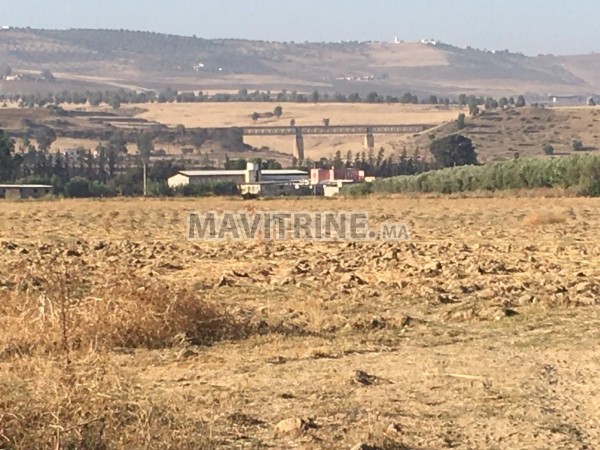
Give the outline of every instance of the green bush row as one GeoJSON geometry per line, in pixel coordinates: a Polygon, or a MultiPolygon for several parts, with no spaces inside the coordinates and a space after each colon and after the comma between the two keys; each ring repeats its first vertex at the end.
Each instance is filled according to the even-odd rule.
{"type": "MultiPolygon", "coordinates": [[[[575,155],[561,158],[526,158],[477,166],[463,166],[427,172],[418,175],[394,177],[375,181],[368,191],[390,193],[416,192],[448,194],[475,191],[490,191],[520,189],[553,188],[573,188],[579,195],[592,196],[600,196],[600,155],[575,155]]],[[[365,188],[354,187],[350,194],[360,194],[360,190],[365,188]]]]}

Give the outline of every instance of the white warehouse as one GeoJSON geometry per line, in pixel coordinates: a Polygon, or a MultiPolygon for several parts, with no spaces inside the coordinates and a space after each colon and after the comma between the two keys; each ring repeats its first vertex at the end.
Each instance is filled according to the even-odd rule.
{"type": "Polygon", "coordinates": [[[308,183],[308,173],[300,170],[288,170],[284,169],[276,170],[258,170],[254,164],[249,163],[246,170],[201,170],[181,171],[168,179],[168,183],[169,187],[174,188],[191,184],[204,184],[218,182],[234,182],[240,185],[245,183],[262,182],[303,183],[308,183]]]}

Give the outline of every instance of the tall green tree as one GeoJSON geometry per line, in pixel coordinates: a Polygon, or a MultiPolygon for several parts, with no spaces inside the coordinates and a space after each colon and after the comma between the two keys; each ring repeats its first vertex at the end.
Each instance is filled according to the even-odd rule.
{"type": "Polygon", "coordinates": [[[138,137],[136,143],[139,155],[143,158],[149,158],[154,150],[153,136],[148,133],[141,133],[138,137]]]}
{"type": "Polygon", "coordinates": [[[51,146],[57,138],[56,134],[52,128],[46,127],[41,127],[36,129],[34,133],[34,137],[38,144],[39,150],[45,151],[49,150],[51,146]]]}
{"type": "Polygon", "coordinates": [[[438,139],[432,142],[430,146],[430,150],[435,159],[437,165],[441,168],[468,165],[478,165],[477,154],[470,138],[459,135],[452,135],[444,138],[438,139]]]}
{"type": "Polygon", "coordinates": [[[0,128],[0,181],[13,181],[14,178],[15,162],[13,158],[14,146],[14,141],[8,137],[8,135],[0,128]]]}

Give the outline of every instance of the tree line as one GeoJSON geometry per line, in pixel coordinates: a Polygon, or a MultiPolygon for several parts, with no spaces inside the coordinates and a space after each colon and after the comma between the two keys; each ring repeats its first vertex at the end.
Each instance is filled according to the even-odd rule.
{"type": "MultiPolygon", "coordinates": [[[[48,184],[54,187],[55,193],[70,196],[81,196],[81,192],[86,192],[91,196],[138,195],[143,191],[143,173],[142,164],[153,150],[152,138],[143,134],[137,139],[138,154],[134,156],[127,156],[127,142],[120,133],[115,133],[108,142],[99,144],[94,151],[82,148],[77,149],[70,155],[59,152],[51,154],[48,150],[48,141],[34,146],[27,138],[23,140],[24,147],[20,152],[16,150],[15,142],[7,133],[0,129],[0,183],[21,184],[48,184]]],[[[168,177],[185,168],[178,160],[157,160],[148,165],[148,176],[152,189],[159,193],[168,177]]]]}
{"type": "Polygon", "coordinates": [[[44,94],[40,93],[21,95],[0,95],[0,103],[9,101],[17,103],[22,107],[40,107],[51,105],[69,104],[98,106],[102,104],[108,105],[117,110],[125,104],[226,102],[244,102],[315,103],[421,104],[448,106],[452,104],[462,106],[468,106],[471,114],[476,115],[481,107],[488,109],[502,108],[509,105],[519,107],[526,105],[524,96],[495,99],[462,94],[455,99],[430,95],[421,98],[409,92],[400,96],[384,95],[374,91],[362,96],[358,93],[345,94],[341,93],[322,93],[316,90],[310,94],[284,90],[276,93],[269,91],[256,91],[250,92],[246,89],[241,89],[236,93],[218,93],[210,94],[199,91],[179,91],[169,88],[159,92],[153,91],[138,92],[122,89],[116,90],[73,92],[65,91],[44,94]]]}

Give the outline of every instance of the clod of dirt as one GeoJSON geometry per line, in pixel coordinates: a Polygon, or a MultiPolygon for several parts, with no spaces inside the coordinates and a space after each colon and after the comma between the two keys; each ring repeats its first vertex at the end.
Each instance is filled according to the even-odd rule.
{"type": "Polygon", "coordinates": [[[216,286],[219,287],[232,286],[234,285],[234,281],[232,279],[225,277],[227,276],[222,276],[219,280],[216,286]]]}
{"type": "Polygon", "coordinates": [[[291,418],[280,421],[275,427],[275,436],[278,437],[289,436],[287,437],[295,438],[299,437],[311,429],[318,429],[317,425],[313,419],[309,418],[305,420],[300,418],[291,418]]]}
{"type": "Polygon", "coordinates": [[[309,273],[311,271],[311,267],[309,262],[304,260],[299,260],[295,265],[292,270],[291,269],[292,274],[300,275],[309,273]]]}
{"type": "Polygon", "coordinates": [[[384,318],[378,317],[380,318],[373,318],[369,326],[370,326],[371,329],[385,329],[387,325],[387,322],[385,318],[384,318]]]}
{"type": "Polygon", "coordinates": [[[518,298],[517,304],[523,306],[532,304],[536,304],[537,300],[533,295],[529,294],[525,294],[518,298]]]}
{"type": "Polygon", "coordinates": [[[397,434],[402,432],[402,428],[399,424],[395,423],[391,424],[390,424],[386,431],[389,434],[397,434]]]}
{"type": "Polygon", "coordinates": [[[508,308],[504,308],[502,312],[504,315],[504,317],[513,317],[518,315],[519,313],[516,311],[512,309],[508,308]]]}
{"type": "Polygon", "coordinates": [[[352,273],[347,273],[349,274],[345,274],[341,279],[341,282],[345,285],[350,286],[367,285],[368,283],[363,279],[357,275],[352,273]]]}
{"type": "Polygon", "coordinates": [[[241,272],[234,270],[233,269],[232,273],[234,276],[242,278],[250,278],[249,274],[246,272],[241,272]]]}
{"type": "Polygon", "coordinates": [[[444,293],[445,294],[439,294],[438,297],[438,302],[441,304],[454,304],[459,302],[459,300],[454,296],[453,295],[444,293]]]}
{"type": "Polygon", "coordinates": [[[399,323],[402,328],[406,327],[412,323],[414,319],[412,317],[405,314],[403,314],[400,319],[399,322],[399,323]]]}
{"type": "Polygon", "coordinates": [[[159,264],[159,268],[168,270],[172,270],[179,271],[184,269],[184,267],[183,266],[179,264],[175,264],[170,262],[167,262],[159,264]]]}
{"type": "Polygon", "coordinates": [[[275,356],[277,357],[270,358],[266,361],[270,364],[277,365],[279,365],[287,363],[287,359],[285,357],[279,356],[275,356]]]}
{"type": "Polygon", "coordinates": [[[359,443],[351,448],[351,450],[379,450],[379,448],[377,447],[375,447],[365,443],[359,443]]]}
{"type": "Polygon", "coordinates": [[[16,243],[12,242],[2,242],[2,247],[6,248],[5,249],[10,251],[15,250],[19,247],[18,246],[16,243]]]}
{"type": "Polygon", "coordinates": [[[355,373],[354,381],[357,383],[367,386],[373,385],[376,381],[378,377],[371,375],[366,372],[361,370],[357,370],[355,373]]]}
{"type": "Polygon", "coordinates": [[[235,412],[229,416],[229,419],[233,424],[244,427],[255,427],[259,426],[264,425],[265,422],[261,421],[261,420],[240,412],[235,412]]]}
{"type": "Polygon", "coordinates": [[[496,321],[502,320],[506,318],[510,318],[518,315],[519,313],[513,309],[501,307],[493,307],[483,311],[478,316],[482,319],[493,320],[498,320],[496,321]]]}
{"type": "Polygon", "coordinates": [[[430,263],[425,266],[423,271],[427,277],[435,277],[441,274],[443,267],[440,261],[430,263]]]}
{"type": "Polygon", "coordinates": [[[274,278],[270,280],[270,284],[271,284],[275,286],[285,286],[295,284],[295,280],[291,277],[285,277],[281,278],[274,278]]]}
{"type": "Polygon", "coordinates": [[[99,251],[104,249],[108,246],[107,245],[105,242],[101,241],[101,242],[96,243],[93,248],[94,251],[99,251]]]}

